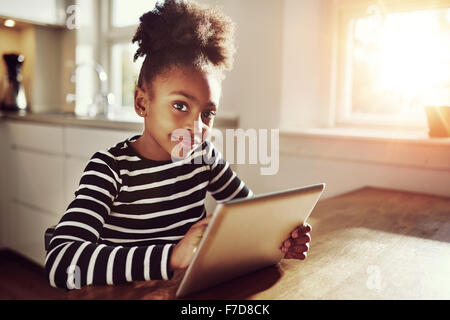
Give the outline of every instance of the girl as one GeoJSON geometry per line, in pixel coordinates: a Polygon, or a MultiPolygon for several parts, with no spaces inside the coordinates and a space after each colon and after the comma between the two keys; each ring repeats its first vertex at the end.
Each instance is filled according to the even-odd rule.
{"type": "MultiPolygon", "coordinates": [[[[252,197],[252,192],[235,174],[208,138],[218,109],[224,72],[231,69],[234,51],[233,38],[233,23],[217,9],[203,7],[190,1],[167,0],[143,15],[133,41],[138,43],[139,47],[134,58],[145,56],[135,91],[135,112],[146,120],[143,134],[129,138],[108,149],[94,154],[86,166],[73,200],[57,226],[46,256],[45,266],[51,286],[73,289],[75,279],[78,285],[109,284],[156,279],[171,279],[174,271],[188,266],[210,218],[206,218],[204,203],[207,190],[219,203],[238,198],[252,197]]],[[[291,238],[284,242],[281,249],[287,258],[305,259],[308,248],[310,225],[294,229],[291,238]]]]}

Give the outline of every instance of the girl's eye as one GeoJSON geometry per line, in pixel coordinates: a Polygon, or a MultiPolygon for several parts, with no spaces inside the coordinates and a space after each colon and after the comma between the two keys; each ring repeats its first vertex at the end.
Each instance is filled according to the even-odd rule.
{"type": "Polygon", "coordinates": [[[213,111],[209,111],[207,112],[203,112],[203,116],[208,119],[211,119],[217,114],[213,111]]]}
{"type": "Polygon", "coordinates": [[[175,109],[185,112],[183,111],[187,111],[187,107],[186,104],[182,103],[175,103],[174,102],[173,106],[175,109]]]}

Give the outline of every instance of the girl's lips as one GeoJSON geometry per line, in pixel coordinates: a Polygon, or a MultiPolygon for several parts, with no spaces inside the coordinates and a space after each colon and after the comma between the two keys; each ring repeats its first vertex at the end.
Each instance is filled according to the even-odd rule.
{"type": "Polygon", "coordinates": [[[201,142],[196,139],[186,140],[181,136],[182,137],[178,137],[177,141],[184,147],[187,148],[191,148],[200,144],[201,142]]]}

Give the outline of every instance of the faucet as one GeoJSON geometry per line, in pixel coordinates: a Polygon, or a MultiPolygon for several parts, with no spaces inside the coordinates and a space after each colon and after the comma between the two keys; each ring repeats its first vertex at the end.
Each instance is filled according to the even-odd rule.
{"type": "MultiPolygon", "coordinates": [[[[71,82],[76,83],[76,71],[80,68],[86,66],[91,67],[95,70],[100,81],[100,91],[95,95],[92,103],[88,107],[88,112],[89,116],[95,116],[99,115],[104,116],[108,116],[113,111],[112,108],[114,104],[114,96],[112,93],[108,93],[108,84],[107,82],[108,78],[107,74],[101,65],[94,61],[90,62],[86,62],[82,63],[76,65],[73,72],[71,76],[71,82]]],[[[76,101],[76,94],[68,94],[66,97],[66,101],[69,103],[76,101]]]]}

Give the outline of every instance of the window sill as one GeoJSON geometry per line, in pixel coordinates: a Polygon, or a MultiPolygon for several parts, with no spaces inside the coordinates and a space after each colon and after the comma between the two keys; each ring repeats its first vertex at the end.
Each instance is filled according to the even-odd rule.
{"type": "Polygon", "coordinates": [[[397,142],[398,143],[427,145],[446,146],[450,146],[450,137],[429,137],[428,133],[428,129],[372,129],[344,127],[333,127],[329,128],[310,128],[306,129],[288,128],[279,130],[281,135],[292,136],[306,136],[322,138],[339,139],[359,141],[397,142]]]}
{"type": "Polygon", "coordinates": [[[335,128],[317,128],[305,129],[287,128],[280,130],[280,154],[302,157],[309,157],[325,159],[352,161],[428,169],[450,171],[450,138],[429,138],[426,130],[392,130],[345,128],[337,127],[335,128]]]}

